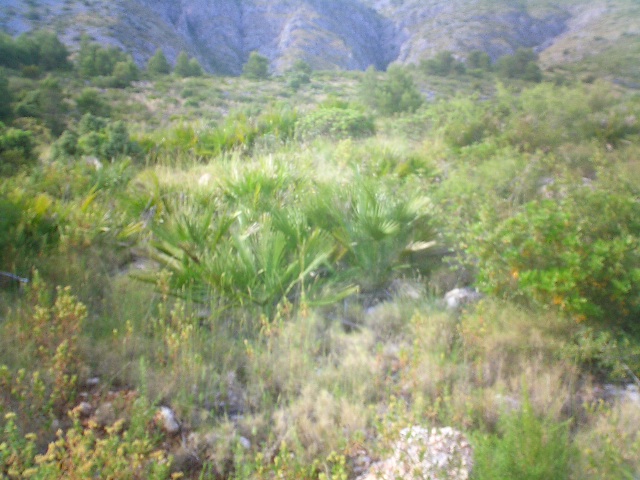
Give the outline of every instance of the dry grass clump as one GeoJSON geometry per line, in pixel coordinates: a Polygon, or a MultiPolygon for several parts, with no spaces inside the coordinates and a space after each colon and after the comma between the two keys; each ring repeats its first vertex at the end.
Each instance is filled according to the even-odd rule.
{"type": "Polygon", "coordinates": [[[327,456],[332,452],[345,447],[348,440],[357,437],[364,437],[368,414],[366,407],[359,403],[355,403],[346,398],[340,398],[324,389],[320,389],[313,385],[306,385],[299,397],[288,406],[280,409],[274,413],[274,431],[277,437],[289,447],[299,458],[302,463],[311,463],[314,459],[327,456]]]}

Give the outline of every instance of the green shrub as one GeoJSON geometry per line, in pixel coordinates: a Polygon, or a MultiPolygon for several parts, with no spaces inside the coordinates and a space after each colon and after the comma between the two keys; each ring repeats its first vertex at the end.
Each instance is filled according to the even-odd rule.
{"type": "Polygon", "coordinates": [[[0,175],[10,175],[16,172],[21,166],[31,164],[35,159],[34,149],[35,145],[32,132],[11,128],[6,128],[0,122],[0,175]]]}
{"type": "Polygon", "coordinates": [[[496,133],[497,130],[496,123],[488,107],[476,98],[470,97],[456,97],[456,98],[445,102],[436,107],[437,115],[436,113],[437,122],[441,124],[444,139],[446,143],[452,147],[457,148],[465,147],[482,141],[485,137],[496,133]]]}
{"type": "Polygon", "coordinates": [[[147,63],[147,72],[151,75],[165,75],[171,73],[171,67],[162,49],[158,48],[153,56],[149,60],[147,63]]]}
{"type": "Polygon", "coordinates": [[[96,43],[92,43],[87,35],[83,35],[81,39],[79,52],[76,58],[77,67],[81,75],[87,78],[111,76],[117,63],[127,61],[127,57],[123,51],[115,47],[111,47],[105,48],[96,43]]]}
{"type": "Polygon", "coordinates": [[[438,52],[434,58],[421,62],[421,67],[427,74],[439,76],[447,76],[451,74],[461,74],[465,72],[465,65],[454,58],[452,52],[448,51],[441,51],[443,52],[438,52]]]}
{"type": "Polygon", "coordinates": [[[529,398],[525,396],[521,410],[501,415],[498,426],[499,435],[493,434],[477,438],[474,457],[473,478],[478,480],[509,479],[537,480],[558,479],[568,479],[570,472],[570,466],[575,453],[570,443],[568,423],[555,424],[553,420],[538,419],[533,411],[529,398]]]}
{"type": "Polygon", "coordinates": [[[377,72],[371,66],[365,73],[360,88],[360,95],[364,103],[371,106],[381,112],[382,114],[389,115],[402,112],[413,112],[419,108],[423,102],[422,96],[415,85],[413,79],[402,67],[393,65],[389,68],[382,81],[379,80],[377,72]]]}
{"type": "Polygon", "coordinates": [[[108,103],[104,101],[99,91],[94,88],[84,88],[75,100],[77,109],[78,109],[79,113],[83,115],[89,113],[99,117],[109,117],[111,108],[108,103]]]}
{"type": "Polygon", "coordinates": [[[542,73],[537,63],[537,55],[530,49],[520,48],[512,55],[507,55],[500,58],[496,63],[496,70],[501,77],[511,79],[520,79],[532,82],[540,82],[542,79],[542,73]]]}
{"type": "Polygon", "coordinates": [[[631,195],[620,194],[581,187],[576,187],[559,200],[539,200],[530,202],[514,215],[494,224],[484,222],[478,225],[469,244],[470,253],[478,259],[478,282],[481,288],[494,294],[540,304],[548,308],[556,308],[579,321],[589,318],[615,323],[627,324],[640,314],[640,206],[631,195]]]}
{"type": "Polygon", "coordinates": [[[201,76],[203,72],[202,68],[199,63],[196,59],[189,59],[189,58],[186,52],[182,51],[177,58],[175,67],[174,68],[174,73],[181,77],[196,77],[201,76]]]}
{"type": "Polygon", "coordinates": [[[320,108],[306,115],[299,120],[296,125],[296,134],[299,138],[308,139],[324,136],[336,139],[352,137],[357,138],[369,136],[374,134],[375,130],[373,119],[365,114],[352,108],[330,108],[320,108]]]}
{"type": "Polygon", "coordinates": [[[49,195],[43,193],[33,196],[23,191],[16,191],[9,194],[3,194],[0,198],[0,226],[4,227],[0,236],[0,248],[2,252],[0,259],[5,264],[43,252],[50,246],[55,244],[59,237],[59,230],[61,219],[56,214],[56,205],[49,195]]]}
{"type": "Polygon", "coordinates": [[[11,104],[12,96],[9,90],[9,83],[7,77],[0,71],[0,120],[8,118],[12,113],[11,104]]]}
{"type": "Polygon", "coordinates": [[[311,76],[312,70],[310,65],[306,62],[302,60],[297,60],[293,65],[286,73],[287,83],[292,89],[297,90],[303,85],[311,83],[311,76]]]}
{"type": "Polygon", "coordinates": [[[254,51],[255,52],[251,52],[247,61],[243,67],[243,76],[250,79],[255,80],[265,79],[269,77],[269,60],[265,57],[261,55],[254,51]]]}

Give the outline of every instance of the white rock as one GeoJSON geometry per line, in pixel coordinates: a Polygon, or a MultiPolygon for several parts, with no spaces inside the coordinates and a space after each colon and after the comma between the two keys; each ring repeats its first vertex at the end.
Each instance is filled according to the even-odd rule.
{"type": "Polygon", "coordinates": [[[205,173],[199,178],[198,183],[199,186],[205,186],[209,184],[211,180],[211,174],[207,173],[205,173]]]}
{"type": "Polygon", "coordinates": [[[465,305],[479,301],[483,295],[476,290],[468,287],[457,288],[450,291],[445,294],[444,299],[447,308],[454,310],[458,309],[465,305]]]}
{"type": "Polygon", "coordinates": [[[92,166],[97,170],[101,170],[103,166],[99,159],[95,157],[91,156],[87,157],[85,157],[85,161],[88,166],[92,166]]]}
{"type": "Polygon", "coordinates": [[[159,410],[157,416],[160,426],[164,432],[172,435],[178,433],[180,430],[180,425],[174,412],[169,408],[163,405],[159,410]]]}
{"type": "Polygon", "coordinates": [[[469,478],[473,464],[472,455],[472,449],[465,436],[460,432],[449,427],[429,430],[418,426],[402,429],[400,433],[400,439],[395,446],[393,454],[390,458],[373,465],[369,471],[358,480],[389,480],[402,479],[465,480],[469,478]]]}
{"type": "Polygon", "coordinates": [[[251,442],[245,437],[241,436],[240,438],[239,436],[239,442],[242,447],[247,450],[251,448],[251,442]]]}

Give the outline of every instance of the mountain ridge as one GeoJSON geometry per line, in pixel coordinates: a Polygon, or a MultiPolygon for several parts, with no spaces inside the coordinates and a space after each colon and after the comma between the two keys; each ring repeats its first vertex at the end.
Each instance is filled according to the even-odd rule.
{"type": "Polygon", "coordinates": [[[544,0],[449,0],[177,0],[7,0],[0,10],[0,28],[13,35],[32,29],[53,27],[69,45],[77,45],[81,34],[86,33],[101,43],[115,44],[130,52],[139,64],[143,64],[160,47],[172,62],[182,49],[197,59],[210,73],[239,74],[251,51],[257,51],[269,59],[274,72],[283,72],[297,59],[303,59],[317,69],[363,70],[371,65],[382,70],[392,63],[415,64],[444,50],[452,51],[459,58],[476,49],[486,51],[494,60],[523,46],[543,52],[575,33],[587,32],[634,3],[627,0],[611,0],[607,2],[587,2],[583,0],[567,0],[553,4],[544,0]]]}

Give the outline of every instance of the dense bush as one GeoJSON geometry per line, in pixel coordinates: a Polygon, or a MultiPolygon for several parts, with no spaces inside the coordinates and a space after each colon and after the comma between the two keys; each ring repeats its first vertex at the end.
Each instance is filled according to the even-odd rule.
{"type": "Polygon", "coordinates": [[[64,70],[69,69],[71,65],[68,60],[69,52],[66,47],[59,39],[55,33],[43,31],[37,31],[22,35],[15,40],[5,34],[0,34],[0,66],[4,66],[15,69],[21,67],[37,66],[43,70],[49,71],[54,70],[64,70]]]}
{"type": "Polygon", "coordinates": [[[532,82],[540,82],[542,79],[542,73],[537,63],[537,55],[530,49],[519,48],[513,55],[507,55],[500,58],[496,64],[496,70],[501,77],[512,79],[520,79],[532,82]]]}
{"type": "Polygon", "coordinates": [[[171,67],[164,53],[161,49],[157,49],[155,53],[149,60],[147,63],[147,72],[152,75],[158,75],[169,74],[171,71],[171,67]]]}
{"type": "Polygon", "coordinates": [[[423,61],[420,66],[427,74],[441,76],[447,76],[453,74],[461,74],[465,72],[465,65],[457,60],[456,60],[451,51],[438,52],[434,58],[423,61]]]}
{"type": "Polygon", "coordinates": [[[76,106],[79,113],[83,115],[88,113],[100,117],[107,117],[110,115],[111,109],[108,103],[103,98],[100,92],[94,88],[84,88],[75,99],[76,106]]]}
{"type": "Polygon", "coordinates": [[[174,69],[175,74],[181,77],[196,77],[201,76],[203,72],[202,68],[199,63],[196,59],[189,59],[189,58],[186,52],[183,51],[178,55],[174,69]]]}
{"type": "Polygon", "coordinates": [[[10,175],[16,172],[21,166],[31,164],[35,159],[34,149],[35,145],[33,136],[31,132],[12,128],[7,128],[0,122],[0,175],[10,175]]]}
{"type": "Polygon", "coordinates": [[[335,139],[351,137],[356,138],[369,136],[373,134],[375,130],[373,119],[360,111],[352,108],[343,108],[328,107],[324,108],[320,108],[306,115],[299,120],[296,125],[296,135],[300,138],[307,139],[324,136],[330,137],[335,139]]]}
{"type": "Polygon", "coordinates": [[[117,63],[126,61],[126,55],[119,49],[115,47],[103,47],[96,43],[92,43],[87,35],[83,35],[81,39],[80,48],[77,57],[76,62],[79,73],[84,77],[89,78],[100,76],[111,76],[117,63]]]}
{"type": "Polygon", "coordinates": [[[0,120],[8,118],[12,114],[11,103],[11,94],[8,87],[9,83],[7,78],[0,71],[0,120]]]}
{"type": "Polygon", "coordinates": [[[66,120],[66,115],[69,109],[61,83],[59,79],[51,76],[48,76],[40,82],[37,89],[28,91],[19,99],[15,108],[15,115],[23,117],[31,117],[41,119],[44,124],[51,132],[54,136],[58,136],[64,131],[66,120]]]}
{"type": "Polygon", "coordinates": [[[475,453],[473,477],[479,480],[508,479],[541,480],[569,478],[571,463],[576,453],[570,444],[569,423],[556,424],[553,420],[537,418],[529,400],[526,396],[525,401],[520,411],[508,413],[501,417],[499,425],[499,434],[479,438],[475,453]]]}
{"type": "Polygon", "coordinates": [[[52,151],[53,158],[62,158],[67,156],[82,155],[93,156],[101,159],[112,160],[122,156],[133,156],[139,153],[139,149],[136,143],[131,141],[126,124],[122,121],[111,122],[103,118],[87,113],[82,117],[75,130],[68,130],[53,144],[52,151]]]}
{"type": "Polygon", "coordinates": [[[492,64],[490,56],[486,52],[479,50],[473,50],[467,55],[466,62],[466,68],[470,70],[490,71],[492,68],[492,64]]]}
{"type": "Polygon", "coordinates": [[[559,200],[541,200],[530,202],[511,217],[492,223],[484,222],[477,227],[475,235],[469,242],[469,252],[478,259],[478,281],[481,288],[495,295],[507,297],[558,309],[578,321],[594,319],[633,327],[632,322],[640,313],[640,207],[632,196],[582,187],[575,187],[563,193],[559,200]]]}
{"type": "Polygon", "coordinates": [[[390,67],[381,81],[378,76],[375,70],[371,67],[365,73],[360,88],[361,97],[365,104],[369,105],[377,110],[381,113],[387,115],[395,114],[401,112],[412,112],[418,109],[422,105],[423,101],[422,96],[415,85],[411,76],[402,67],[394,65],[390,67]]]}
{"type": "Polygon", "coordinates": [[[306,62],[302,60],[297,60],[292,66],[286,73],[287,82],[289,86],[295,90],[299,89],[302,85],[311,83],[311,76],[312,70],[310,65],[306,62]]]}
{"type": "Polygon", "coordinates": [[[255,51],[250,54],[248,59],[243,68],[243,76],[250,79],[255,80],[265,79],[269,77],[269,60],[255,51]]]}

